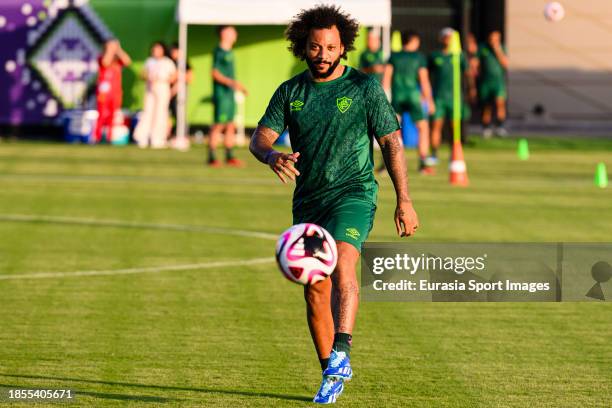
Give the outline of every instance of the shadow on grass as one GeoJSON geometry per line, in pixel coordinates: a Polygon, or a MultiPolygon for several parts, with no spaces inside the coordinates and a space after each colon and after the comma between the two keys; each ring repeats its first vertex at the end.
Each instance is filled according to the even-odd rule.
{"type": "MultiPolygon", "coordinates": [[[[74,402],[78,401],[79,396],[88,396],[96,398],[129,401],[152,402],[160,402],[158,403],[174,401],[177,400],[162,397],[143,395],[129,395],[125,394],[109,393],[75,390],[74,393],[74,402]]],[[[21,389],[30,389],[33,387],[28,385],[28,386],[13,384],[8,384],[0,383],[0,388],[21,389]]],[[[69,402],[73,400],[63,399],[61,401],[69,402]]],[[[31,379],[36,377],[27,377],[31,379]]]]}
{"type": "MultiPolygon", "coordinates": [[[[22,378],[25,379],[44,380],[65,381],[126,387],[142,388],[171,391],[189,391],[193,392],[221,394],[280,399],[310,402],[313,400],[309,397],[262,392],[237,390],[218,388],[207,388],[185,387],[170,386],[150,384],[144,384],[83,379],[79,378],[72,378],[45,376],[10,374],[0,373],[0,377],[22,378]]],[[[111,398],[115,395],[120,399],[130,399],[155,402],[159,398],[159,402],[170,401],[165,398],[148,396],[138,396],[115,394],[102,394],[77,390],[77,397],[79,394],[95,396],[100,396],[100,398],[111,398]]],[[[22,387],[24,386],[17,386],[17,388],[22,387]]]]}

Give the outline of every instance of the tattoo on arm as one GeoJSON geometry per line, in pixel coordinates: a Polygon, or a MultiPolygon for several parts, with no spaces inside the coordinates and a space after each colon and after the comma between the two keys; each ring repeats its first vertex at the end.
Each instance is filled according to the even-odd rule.
{"type": "Polygon", "coordinates": [[[266,159],[269,152],[273,151],[273,144],[279,136],[279,134],[273,130],[265,126],[259,125],[256,129],[251,138],[251,141],[249,147],[250,152],[261,162],[267,164],[266,159]]]}
{"type": "Polygon", "coordinates": [[[403,201],[410,201],[408,190],[406,163],[403,146],[401,142],[399,130],[386,135],[379,139],[380,144],[383,157],[386,166],[393,183],[395,189],[398,202],[403,201]]]}

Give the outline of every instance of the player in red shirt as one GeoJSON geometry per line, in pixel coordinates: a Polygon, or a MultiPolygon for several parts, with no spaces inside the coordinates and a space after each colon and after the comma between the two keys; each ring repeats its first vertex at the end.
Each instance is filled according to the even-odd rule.
{"type": "Polygon", "coordinates": [[[131,59],[127,53],[121,48],[119,41],[114,38],[105,42],[102,55],[98,58],[99,70],[96,92],[97,99],[98,117],[94,133],[94,141],[97,143],[101,142],[102,134],[103,129],[106,127],[106,139],[110,144],[111,138],[114,114],[116,110],[121,108],[122,102],[122,85],[121,72],[123,67],[131,64],[131,59]]]}

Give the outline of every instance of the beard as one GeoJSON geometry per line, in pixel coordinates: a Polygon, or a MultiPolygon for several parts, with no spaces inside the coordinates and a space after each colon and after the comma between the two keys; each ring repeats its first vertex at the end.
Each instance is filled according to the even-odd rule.
{"type": "Polygon", "coordinates": [[[340,57],[336,60],[330,64],[330,66],[326,71],[322,72],[317,71],[316,64],[323,62],[330,62],[319,59],[312,60],[306,57],[306,62],[313,78],[321,79],[329,77],[336,69],[340,62],[340,57]]]}

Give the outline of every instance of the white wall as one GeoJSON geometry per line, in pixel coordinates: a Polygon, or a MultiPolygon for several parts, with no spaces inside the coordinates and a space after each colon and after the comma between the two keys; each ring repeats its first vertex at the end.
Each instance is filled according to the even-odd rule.
{"type": "Polygon", "coordinates": [[[554,23],[545,20],[543,14],[546,0],[508,0],[506,14],[507,21],[506,42],[510,59],[509,82],[509,108],[511,117],[535,120],[529,113],[536,104],[542,104],[548,113],[546,120],[550,123],[559,123],[565,121],[577,121],[598,126],[612,124],[612,0],[561,0],[566,12],[564,20],[554,23]]]}

